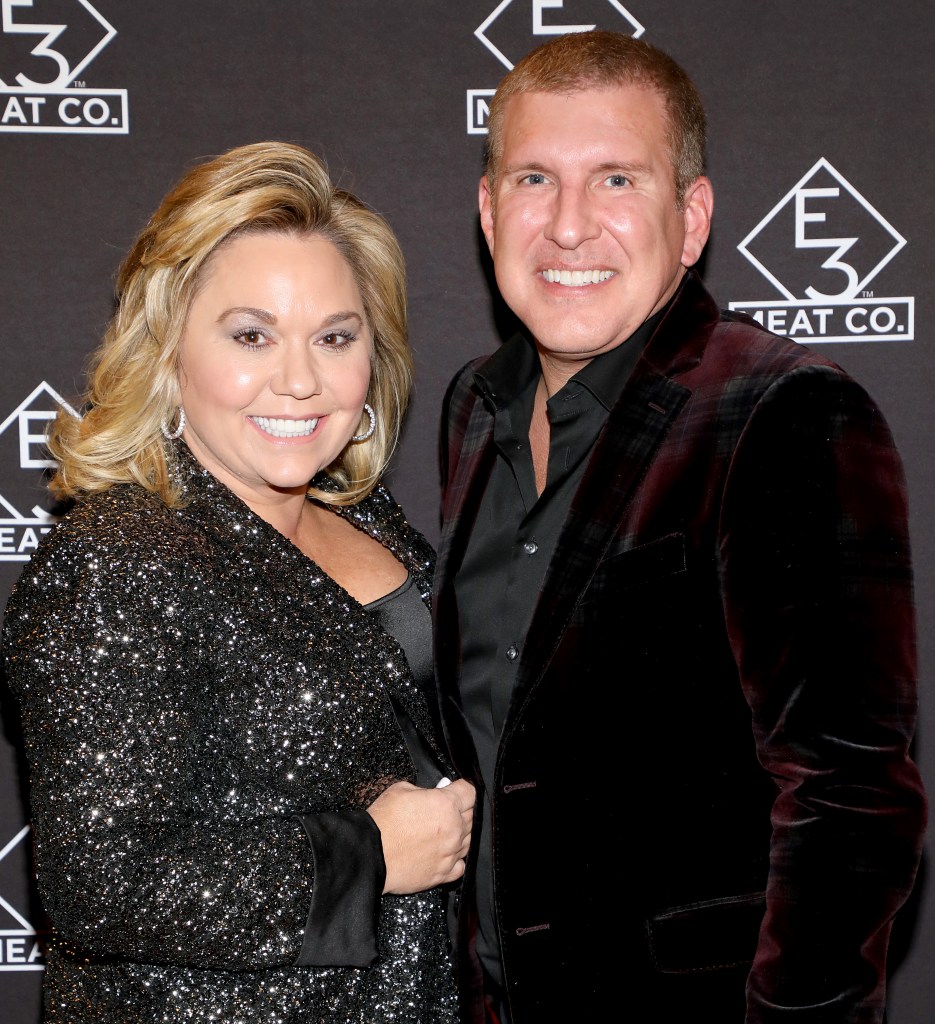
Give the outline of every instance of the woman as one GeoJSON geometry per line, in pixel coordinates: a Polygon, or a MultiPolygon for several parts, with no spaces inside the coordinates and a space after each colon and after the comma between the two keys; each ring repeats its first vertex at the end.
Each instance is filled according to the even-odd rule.
{"type": "Polygon", "coordinates": [[[298,146],[264,143],[236,149],[191,171],[164,200],[119,270],[117,311],[95,360],[85,417],[60,416],[49,441],[59,467],[52,487],[78,503],[37,551],[10,598],[3,633],[8,679],[20,703],[31,770],[31,802],[40,893],[56,931],[46,971],[46,1021],[448,1021],[455,1015],[441,887],[461,877],[470,829],[474,790],[464,781],[433,789],[449,769],[428,709],[432,683],[427,598],[433,553],[378,481],[393,448],[410,383],[402,257],[389,226],[351,195],[333,187],[319,160],[298,146]]]}

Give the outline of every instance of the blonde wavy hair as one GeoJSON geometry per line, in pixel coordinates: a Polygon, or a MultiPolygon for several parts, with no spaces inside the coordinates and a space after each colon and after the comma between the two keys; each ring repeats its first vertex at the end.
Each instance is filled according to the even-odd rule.
{"type": "MultiPolygon", "coordinates": [[[[374,410],[377,429],[367,442],[351,443],[326,471],[336,489],[309,488],[310,495],[333,505],[356,504],[376,486],[395,448],[411,387],[412,361],[407,336],[405,265],[399,245],[387,222],[350,193],[333,185],[323,163],[305,148],[280,142],[263,142],[236,148],[189,171],[164,199],[120,266],[116,284],[116,312],[90,365],[85,415],[80,421],[67,412],[60,413],[49,432],[49,448],[59,467],[49,484],[59,498],[79,498],[119,483],[134,483],[158,494],[170,506],[181,502],[170,467],[171,449],[160,428],[177,419],[179,347],[188,313],[207,261],[222,243],[242,234],[266,231],[317,235],[330,241],[349,264],[359,289],[373,338],[372,370],[367,400],[374,410]]],[[[369,420],[362,415],[361,434],[369,420]]]]}

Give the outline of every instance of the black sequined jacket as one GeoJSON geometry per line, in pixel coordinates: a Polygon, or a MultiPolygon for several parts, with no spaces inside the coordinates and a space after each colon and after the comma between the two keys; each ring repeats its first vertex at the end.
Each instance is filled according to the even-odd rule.
{"type": "MultiPolygon", "coordinates": [[[[313,1021],[450,1021],[455,1016],[442,891],[381,897],[384,873],[378,830],[364,809],[390,782],[415,775],[390,699],[392,695],[437,749],[427,698],[414,681],[399,646],[352,597],[199,466],[180,444],[178,459],[188,503],[175,510],[139,487],[117,486],[80,504],[53,530],[25,568],[9,600],[2,639],[7,678],[22,710],[40,895],[57,932],[47,961],[45,1001],[48,1022],[313,1021]]],[[[397,555],[427,598],[433,558],[426,540],[409,526],[389,493],[382,488],[343,514],[397,555]]]]}

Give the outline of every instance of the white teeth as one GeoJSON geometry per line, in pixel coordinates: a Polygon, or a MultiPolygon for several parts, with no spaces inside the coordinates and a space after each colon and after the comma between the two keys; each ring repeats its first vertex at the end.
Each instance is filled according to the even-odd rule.
{"type": "Polygon", "coordinates": [[[304,419],[300,420],[262,417],[251,417],[260,429],[274,437],[283,438],[289,438],[308,435],[312,433],[317,425],[319,419],[304,419]]]}
{"type": "Polygon", "coordinates": [[[592,269],[582,271],[578,270],[570,271],[566,269],[562,270],[550,268],[542,271],[542,275],[548,282],[570,287],[578,287],[606,281],[615,275],[615,271],[592,269]]]}

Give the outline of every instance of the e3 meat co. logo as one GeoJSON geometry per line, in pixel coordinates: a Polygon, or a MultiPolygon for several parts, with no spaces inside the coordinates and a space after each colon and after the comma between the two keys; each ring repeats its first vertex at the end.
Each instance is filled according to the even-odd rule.
{"type": "Polygon", "coordinates": [[[821,158],[740,243],[738,249],[775,287],[784,298],[731,302],[730,309],[746,312],[772,332],[809,344],[824,342],[913,340],[914,332],[914,297],[880,297],[868,286],[906,244],[905,238],[826,160],[821,158]]]}
{"type": "Polygon", "coordinates": [[[128,134],[128,92],[124,89],[102,89],[87,87],[82,75],[92,62],[116,35],[116,31],[88,0],[0,0],[0,132],[27,133],[128,134]]]}
{"type": "MultiPolygon", "coordinates": [[[[641,36],[645,29],[618,0],[502,0],[475,31],[475,36],[500,64],[500,75],[512,69],[516,61],[549,37],[601,28],[628,32],[635,37],[641,36]]],[[[495,89],[467,89],[467,134],[486,134],[490,100],[495,89]]]]}
{"type": "Polygon", "coordinates": [[[31,831],[27,825],[0,849],[0,972],[44,971],[43,934],[38,933],[28,918],[30,901],[26,890],[27,880],[30,876],[26,838],[31,831]]]}
{"type": "Polygon", "coordinates": [[[77,417],[77,412],[46,383],[42,382],[0,425],[0,476],[5,494],[0,494],[0,561],[26,561],[55,522],[55,516],[42,506],[49,500],[45,486],[45,474],[55,466],[46,448],[46,436],[49,425],[61,408],[77,417]]]}

